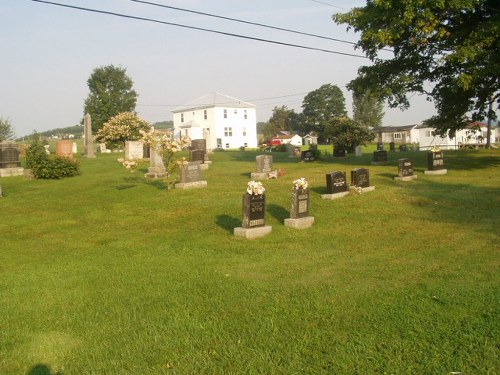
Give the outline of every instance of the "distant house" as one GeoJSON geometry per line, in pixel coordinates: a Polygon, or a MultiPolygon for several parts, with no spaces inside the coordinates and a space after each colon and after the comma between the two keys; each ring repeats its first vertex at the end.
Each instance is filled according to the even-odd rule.
{"type": "Polygon", "coordinates": [[[243,147],[257,148],[256,109],[254,105],[220,93],[213,92],[190,102],[173,110],[174,137],[188,136],[192,139],[206,139],[207,143],[207,149],[221,148],[225,149],[243,147]]]}
{"type": "Polygon", "coordinates": [[[303,141],[301,136],[297,134],[290,134],[287,132],[281,132],[281,133],[274,137],[273,138],[271,142],[273,144],[290,144],[296,146],[301,146],[303,141]]]}
{"type": "Polygon", "coordinates": [[[318,137],[317,135],[313,133],[309,133],[303,137],[303,144],[306,145],[317,145],[318,143],[318,137]]]}
{"type": "Polygon", "coordinates": [[[378,127],[372,131],[376,134],[377,142],[388,143],[394,142],[396,144],[409,144],[417,142],[416,137],[417,136],[414,131],[418,125],[393,126],[378,127]]]}

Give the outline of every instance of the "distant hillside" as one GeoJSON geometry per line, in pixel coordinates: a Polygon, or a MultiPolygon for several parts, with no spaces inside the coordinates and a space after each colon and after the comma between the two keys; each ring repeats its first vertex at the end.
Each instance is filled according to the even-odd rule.
{"type": "Polygon", "coordinates": [[[157,122],[151,125],[156,129],[173,129],[173,121],[163,121],[161,122],[157,122]]]}

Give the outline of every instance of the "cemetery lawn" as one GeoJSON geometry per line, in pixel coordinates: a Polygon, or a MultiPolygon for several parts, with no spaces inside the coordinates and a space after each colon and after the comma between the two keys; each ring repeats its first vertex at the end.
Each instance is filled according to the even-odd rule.
{"type": "Polygon", "coordinates": [[[22,177],[0,178],[4,196],[0,201],[0,374],[385,374],[500,374],[500,259],[499,244],[500,212],[500,152],[496,150],[445,151],[446,175],[430,176],[423,173],[426,168],[426,152],[389,153],[388,165],[371,166],[372,154],[305,163],[281,153],[273,153],[275,168],[284,169],[286,176],[263,182],[267,190],[267,224],[272,226],[272,234],[253,241],[233,236],[233,229],[242,223],[242,197],[255,165],[256,152],[229,151],[212,153],[210,170],[204,172],[206,189],[166,191],[161,182],[143,179],[144,170],[131,173],[115,161],[120,154],[99,154],[92,160],[80,158],[82,175],[60,180],[26,180],[22,177]],[[331,201],[320,199],[326,191],[325,174],[337,170],[349,172],[356,167],[369,167],[374,191],[331,201]],[[311,187],[311,213],[316,223],[309,229],[295,230],[282,225],[289,216],[292,180],[305,176],[311,187]],[[418,179],[410,182],[394,181],[398,157],[412,157],[418,179]]]}

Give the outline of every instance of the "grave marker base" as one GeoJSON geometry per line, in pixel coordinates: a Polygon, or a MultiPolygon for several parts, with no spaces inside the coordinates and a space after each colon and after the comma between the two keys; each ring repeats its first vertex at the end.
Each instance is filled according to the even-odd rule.
{"type": "Polygon", "coordinates": [[[196,182],[179,183],[175,184],[175,189],[190,189],[203,188],[207,187],[207,181],[194,181],[196,182]]]}
{"type": "Polygon", "coordinates": [[[204,171],[209,169],[209,164],[207,164],[206,162],[202,164],[200,164],[200,170],[204,171]]]}
{"type": "Polygon", "coordinates": [[[440,175],[447,174],[447,169],[442,169],[438,170],[426,170],[425,169],[424,174],[433,175],[440,175]]]}
{"type": "Polygon", "coordinates": [[[353,192],[364,193],[369,192],[375,190],[375,186],[371,186],[363,188],[355,187],[356,186],[351,186],[350,185],[349,190],[353,192]]]}
{"type": "Polygon", "coordinates": [[[24,173],[24,168],[20,167],[17,167],[13,168],[0,168],[0,177],[6,177],[23,175],[24,173]]]}
{"type": "Polygon", "coordinates": [[[147,172],[149,173],[145,173],[144,176],[145,178],[154,179],[159,179],[167,177],[169,175],[165,172],[158,172],[160,173],[154,172],[147,172]]]}
{"type": "Polygon", "coordinates": [[[322,194],[321,197],[322,199],[327,200],[332,200],[341,198],[350,194],[349,190],[344,192],[342,192],[331,194],[322,194]]]}
{"type": "Polygon", "coordinates": [[[261,226],[263,227],[248,228],[238,227],[234,228],[234,235],[238,237],[243,237],[249,239],[253,239],[265,236],[271,233],[272,229],[272,226],[261,226]]]}
{"type": "Polygon", "coordinates": [[[394,177],[394,180],[404,181],[408,181],[412,180],[417,179],[417,175],[413,175],[411,176],[398,176],[394,177]]]}
{"type": "Polygon", "coordinates": [[[284,225],[287,227],[297,229],[304,229],[308,228],[312,226],[314,222],[314,217],[310,216],[307,217],[306,217],[295,219],[289,218],[284,220],[284,225]]]}
{"type": "Polygon", "coordinates": [[[254,180],[260,180],[273,178],[277,178],[278,174],[278,172],[276,169],[275,171],[269,172],[252,172],[251,175],[251,179],[254,180]]]}

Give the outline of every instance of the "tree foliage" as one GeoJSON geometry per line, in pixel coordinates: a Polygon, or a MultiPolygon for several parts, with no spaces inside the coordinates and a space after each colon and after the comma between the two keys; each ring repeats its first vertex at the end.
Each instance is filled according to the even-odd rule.
{"type": "Polygon", "coordinates": [[[298,130],[299,126],[299,122],[298,121],[299,115],[295,113],[293,109],[288,109],[287,106],[283,106],[279,107],[275,107],[271,117],[266,124],[263,130],[264,138],[269,139],[273,137],[281,131],[293,131],[298,130]]]}
{"type": "Polygon", "coordinates": [[[376,128],[382,125],[384,101],[378,97],[369,90],[366,90],[362,92],[353,91],[353,120],[359,124],[369,128],[369,127],[376,128]]]}
{"type": "Polygon", "coordinates": [[[409,104],[407,93],[415,92],[424,94],[435,103],[438,114],[429,121],[442,133],[462,128],[470,116],[475,120],[480,120],[490,115],[494,117],[494,110],[488,111],[490,101],[500,104],[500,62],[499,53],[500,17],[497,0],[407,0],[403,1],[389,0],[368,0],[365,7],[355,8],[346,13],[332,16],[337,24],[347,24],[348,28],[360,33],[358,45],[372,61],[373,65],[360,67],[358,77],[349,84],[350,88],[362,89],[371,88],[384,96],[392,107],[408,108],[409,104]],[[382,58],[389,52],[381,51],[389,49],[393,58],[382,58]]]}
{"type": "Polygon", "coordinates": [[[151,128],[148,122],[140,118],[135,114],[131,112],[124,112],[113,117],[108,121],[104,125],[97,133],[95,138],[97,142],[106,143],[109,147],[123,146],[126,141],[140,140],[143,136],[140,132],[149,132],[151,128]]]}
{"type": "Polygon", "coordinates": [[[328,138],[326,131],[329,123],[333,118],[346,115],[345,103],[345,99],[342,92],[338,86],[329,84],[324,84],[320,88],[308,93],[304,98],[302,106],[303,110],[301,118],[302,124],[302,129],[305,133],[314,132],[318,135],[319,141],[326,141],[328,138]]]}
{"type": "Polygon", "coordinates": [[[26,152],[26,167],[31,170],[35,178],[40,179],[57,179],[79,175],[80,171],[78,163],[66,157],[56,156],[51,156],[47,155],[45,148],[38,135],[34,134],[31,142],[26,152]]]}
{"type": "Polygon", "coordinates": [[[375,136],[367,127],[345,116],[340,116],[329,119],[326,131],[326,135],[332,142],[335,148],[343,149],[349,152],[354,152],[355,147],[364,144],[373,140],[375,136]]]}
{"type": "Polygon", "coordinates": [[[89,113],[92,119],[92,129],[95,134],[109,119],[118,114],[124,112],[134,112],[136,107],[137,93],[133,89],[133,81],[126,73],[126,69],[110,65],[97,68],[96,67],[87,82],[90,91],[84,106],[84,114],[89,113]]]}
{"type": "Polygon", "coordinates": [[[11,124],[10,120],[7,118],[0,117],[0,141],[4,141],[5,140],[14,138],[15,135],[11,124]]]}

